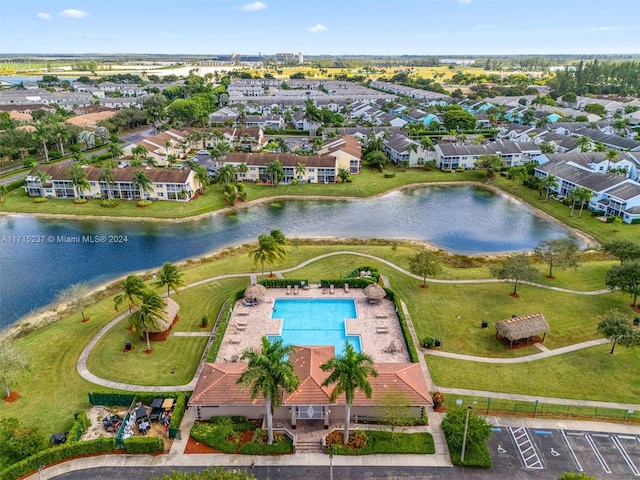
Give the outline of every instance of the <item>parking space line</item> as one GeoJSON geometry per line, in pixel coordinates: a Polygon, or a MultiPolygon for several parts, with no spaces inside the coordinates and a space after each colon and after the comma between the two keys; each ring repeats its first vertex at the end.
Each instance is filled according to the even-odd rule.
{"type": "MultiPolygon", "coordinates": [[[[612,473],[608,465],[602,456],[590,434],[585,434],[585,438],[591,447],[597,459],[603,468],[606,473],[612,473]]],[[[596,434],[595,436],[604,437],[608,437],[608,435],[596,434]]]]}
{"type": "Polygon", "coordinates": [[[572,447],[569,442],[566,434],[564,430],[560,430],[560,431],[565,442],[568,447],[569,450],[572,458],[575,463],[577,468],[579,472],[583,472],[584,471],[572,447]]]}
{"type": "Polygon", "coordinates": [[[521,427],[515,428],[509,426],[509,430],[515,442],[521,457],[523,460],[525,467],[531,469],[544,469],[542,463],[526,429],[521,427]]]}
{"type": "MultiPolygon", "coordinates": [[[[640,472],[633,462],[626,450],[625,450],[618,437],[612,434],[612,440],[620,452],[625,461],[631,469],[635,476],[640,476],[640,472]]],[[[624,437],[619,437],[622,438],[624,437]]]]}

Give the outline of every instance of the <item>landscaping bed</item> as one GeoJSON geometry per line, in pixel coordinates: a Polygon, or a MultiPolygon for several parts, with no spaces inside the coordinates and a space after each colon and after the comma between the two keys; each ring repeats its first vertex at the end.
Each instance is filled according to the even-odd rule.
{"type": "Polygon", "coordinates": [[[348,445],[343,445],[343,430],[334,430],[327,435],[326,442],[326,453],[341,455],[399,454],[435,454],[435,449],[432,435],[428,432],[412,433],[402,433],[386,431],[368,430],[358,430],[350,432],[348,445]]]}

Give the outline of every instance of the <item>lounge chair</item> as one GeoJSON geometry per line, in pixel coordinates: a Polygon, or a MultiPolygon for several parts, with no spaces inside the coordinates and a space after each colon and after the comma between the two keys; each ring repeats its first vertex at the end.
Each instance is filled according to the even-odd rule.
{"type": "Polygon", "coordinates": [[[291,285],[287,285],[286,288],[286,295],[290,295],[291,293],[291,285]]]}
{"type": "Polygon", "coordinates": [[[294,295],[299,295],[299,287],[298,285],[294,285],[294,292],[293,290],[294,295]]]}
{"type": "Polygon", "coordinates": [[[335,293],[335,289],[333,284],[331,284],[330,287],[329,292],[330,294],[334,294],[335,293]]]}
{"type": "Polygon", "coordinates": [[[377,326],[376,332],[380,334],[384,334],[388,333],[389,330],[388,327],[384,326],[379,326],[378,328],[377,326]]]}
{"type": "Polygon", "coordinates": [[[236,337],[231,337],[228,339],[228,343],[231,344],[240,344],[240,339],[239,339],[236,337]]]}
{"type": "Polygon", "coordinates": [[[344,285],[344,289],[345,293],[349,293],[349,288],[350,288],[348,283],[345,283],[344,285]]]}
{"type": "Polygon", "coordinates": [[[388,318],[388,314],[384,313],[378,313],[377,315],[376,313],[376,318],[379,319],[383,319],[388,318]]]}

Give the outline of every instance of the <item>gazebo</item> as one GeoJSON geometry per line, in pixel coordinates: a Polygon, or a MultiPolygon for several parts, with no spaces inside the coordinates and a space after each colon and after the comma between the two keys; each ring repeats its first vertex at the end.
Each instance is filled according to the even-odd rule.
{"type": "Polygon", "coordinates": [[[385,290],[381,286],[376,283],[372,283],[363,289],[363,294],[368,298],[370,303],[375,303],[384,298],[387,294],[385,290]]]}
{"type": "Polygon", "coordinates": [[[521,316],[514,316],[508,319],[502,320],[496,323],[496,338],[506,343],[508,341],[510,348],[524,341],[527,345],[534,342],[543,342],[547,333],[550,329],[545,317],[540,313],[521,316]]]}
{"type": "Polygon", "coordinates": [[[167,340],[172,327],[178,319],[178,315],[180,308],[179,304],[170,298],[164,298],[165,306],[164,310],[165,314],[165,318],[154,318],[154,326],[148,327],[149,336],[150,340],[157,341],[167,340]]]}
{"type": "Polygon", "coordinates": [[[262,299],[267,296],[267,288],[262,285],[258,284],[252,284],[245,290],[244,297],[245,299],[249,299],[251,300],[256,298],[258,299],[262,299]]]}

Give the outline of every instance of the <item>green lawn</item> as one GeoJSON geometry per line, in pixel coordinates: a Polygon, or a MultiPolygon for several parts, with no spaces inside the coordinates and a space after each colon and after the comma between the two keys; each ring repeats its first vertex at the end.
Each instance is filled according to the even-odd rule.
{"type": "Polygon", "coordinates": [[[511,365],[487,364],[449,359],[427,355],[426,359],[433,381],[441,387],[452,387],[553,397],[616,402],[637,403],[640,395],[640,373],[637,367],[640,357],[640,350],[617,347],[614,355],[609,355],[610,345],[606,344],[538,361],[511,365]]]}

